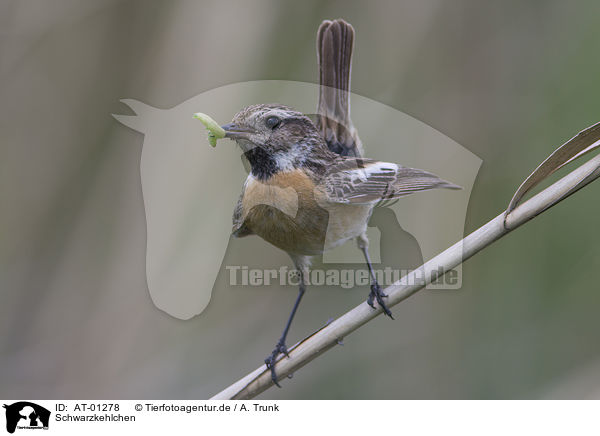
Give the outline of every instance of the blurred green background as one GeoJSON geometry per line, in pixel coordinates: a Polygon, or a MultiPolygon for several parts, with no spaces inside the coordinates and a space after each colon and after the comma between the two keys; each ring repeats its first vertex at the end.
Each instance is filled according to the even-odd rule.
{"type": "MultiPolygon", "coordinates": [[[[273,346],[294,298],[294,289],[240,295],[240,291],[216,292],[205,312],[189,321],[176,320],[155,308],[148,295],[145,276],[145,220],[138,164],[144,137],[116,122],[109,114],[126,112],[118,99],[128,97],[167,109],[201,92],[235,82],[266,79],[318,82],[314,35],[322,19],[343,17],[354,25],[357,34],[352,79],[352,91],[391,106],[432,126],[484,159],[469,205],[465,235],[501,212],[522,180],[556,147],[582,129],[600,120],[599,2],[589,2],[359,1],[38,1],[1,1],[0,7],[0,398],[205,399],[258,366],[273,346]],[[282,319],[268,317],[279,310],[282,319]]],[[[600,398],[600,296],[596,270],[600,265],[598,181],[465,263],[462,290],[454,292],[423,291],[395,308],[395,322],[380,318],[345,339],[345,347],[337,347],[298,372],[283,388],[266,391],[260,398],[301,399],[600,398]]],[[[321,296],[308,293],[293,327],[290,344],[362,301],[365,293],[330,292],[321,296]]]]}

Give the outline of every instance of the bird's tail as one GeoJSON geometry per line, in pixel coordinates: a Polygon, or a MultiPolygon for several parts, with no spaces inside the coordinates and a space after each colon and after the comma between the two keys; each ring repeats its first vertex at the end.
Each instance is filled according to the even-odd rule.
{"type": "Polygon", "coordinates": [[[351,66],[354,43],[354,29],[350,24],[341,19],[331,21],[327,20],[323,21],[318,30],[317,39],[317,51],[320,75],[320,92],[317,110],[318,117],[317,125],[326,141],[329,149],[341,155],[359,157],[363,155],[362,145],[350,118],[350,88],[351,66]]]}

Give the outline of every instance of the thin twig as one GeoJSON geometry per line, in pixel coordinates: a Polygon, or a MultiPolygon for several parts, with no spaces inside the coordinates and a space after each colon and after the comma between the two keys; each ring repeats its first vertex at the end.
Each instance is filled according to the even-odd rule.
{"type": "MultiPolygon", "coordinates": [[[[598,155],[513,210],[510,214],[502,213],[416,270],[406,275],[399,281],[385,289],[390,307],[395,305],[422,289],[435,278],[441,266],[446,273],[495,241],[569,196],[600,176],[600,155],[598,155]]],[[[364,302],[303,340],[290,349],[289,356],[280,358],[276,365],[277,374],[281,380],[296,371],[318,356],[334,346],[343,338],[382,313],[381,309],[373,309],[364,302]]],[[[211,399],[246,399],[253,398],[273,385],[270,371],[263,365],[216,395],[211,399]]]]}

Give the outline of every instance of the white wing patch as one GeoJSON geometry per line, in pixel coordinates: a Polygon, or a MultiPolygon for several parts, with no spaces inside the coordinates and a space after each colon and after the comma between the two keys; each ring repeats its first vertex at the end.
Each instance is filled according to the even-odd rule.
{"type": "Polygon", "coordinates": [[[349,170],[348,173],[353,179],[359,178],[358,179],[363,182],[369,181],[368,180],[373,177],[378,177],[382,175],[395,175],[398,170],[398,165],[394,163],[382,162],[377,161],[373,163],[369,164],[363,168],[357,168],[353,170],[349,170]]]}

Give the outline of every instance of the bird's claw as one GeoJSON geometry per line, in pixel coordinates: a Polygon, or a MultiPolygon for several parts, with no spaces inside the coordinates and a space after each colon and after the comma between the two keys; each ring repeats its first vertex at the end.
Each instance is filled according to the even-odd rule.
{"type": "Polygon", "coordinates": [[[273,382],[276,386],[281,388],[278,382],[277,377],[275,370],[275,366],[278,355],[282,354],[289,358],[289,353],[287,347],[283,341],[279,341],[270,356],[265,359],[265,363],[268,370],[269,368],[271,372],[271,378],[273,382]]]}
{"type": "Polygon", "coordinates": [[[367,299],[367,303],[375,310],[374,301],[375,299],[379,305],[383,310],[384,313],[392,319],[394,319],[391,312],[383,300],[387,295],[382,292],[381,288],[378,283],[373,283],[371,286],[371,291],[367,299]]]}

